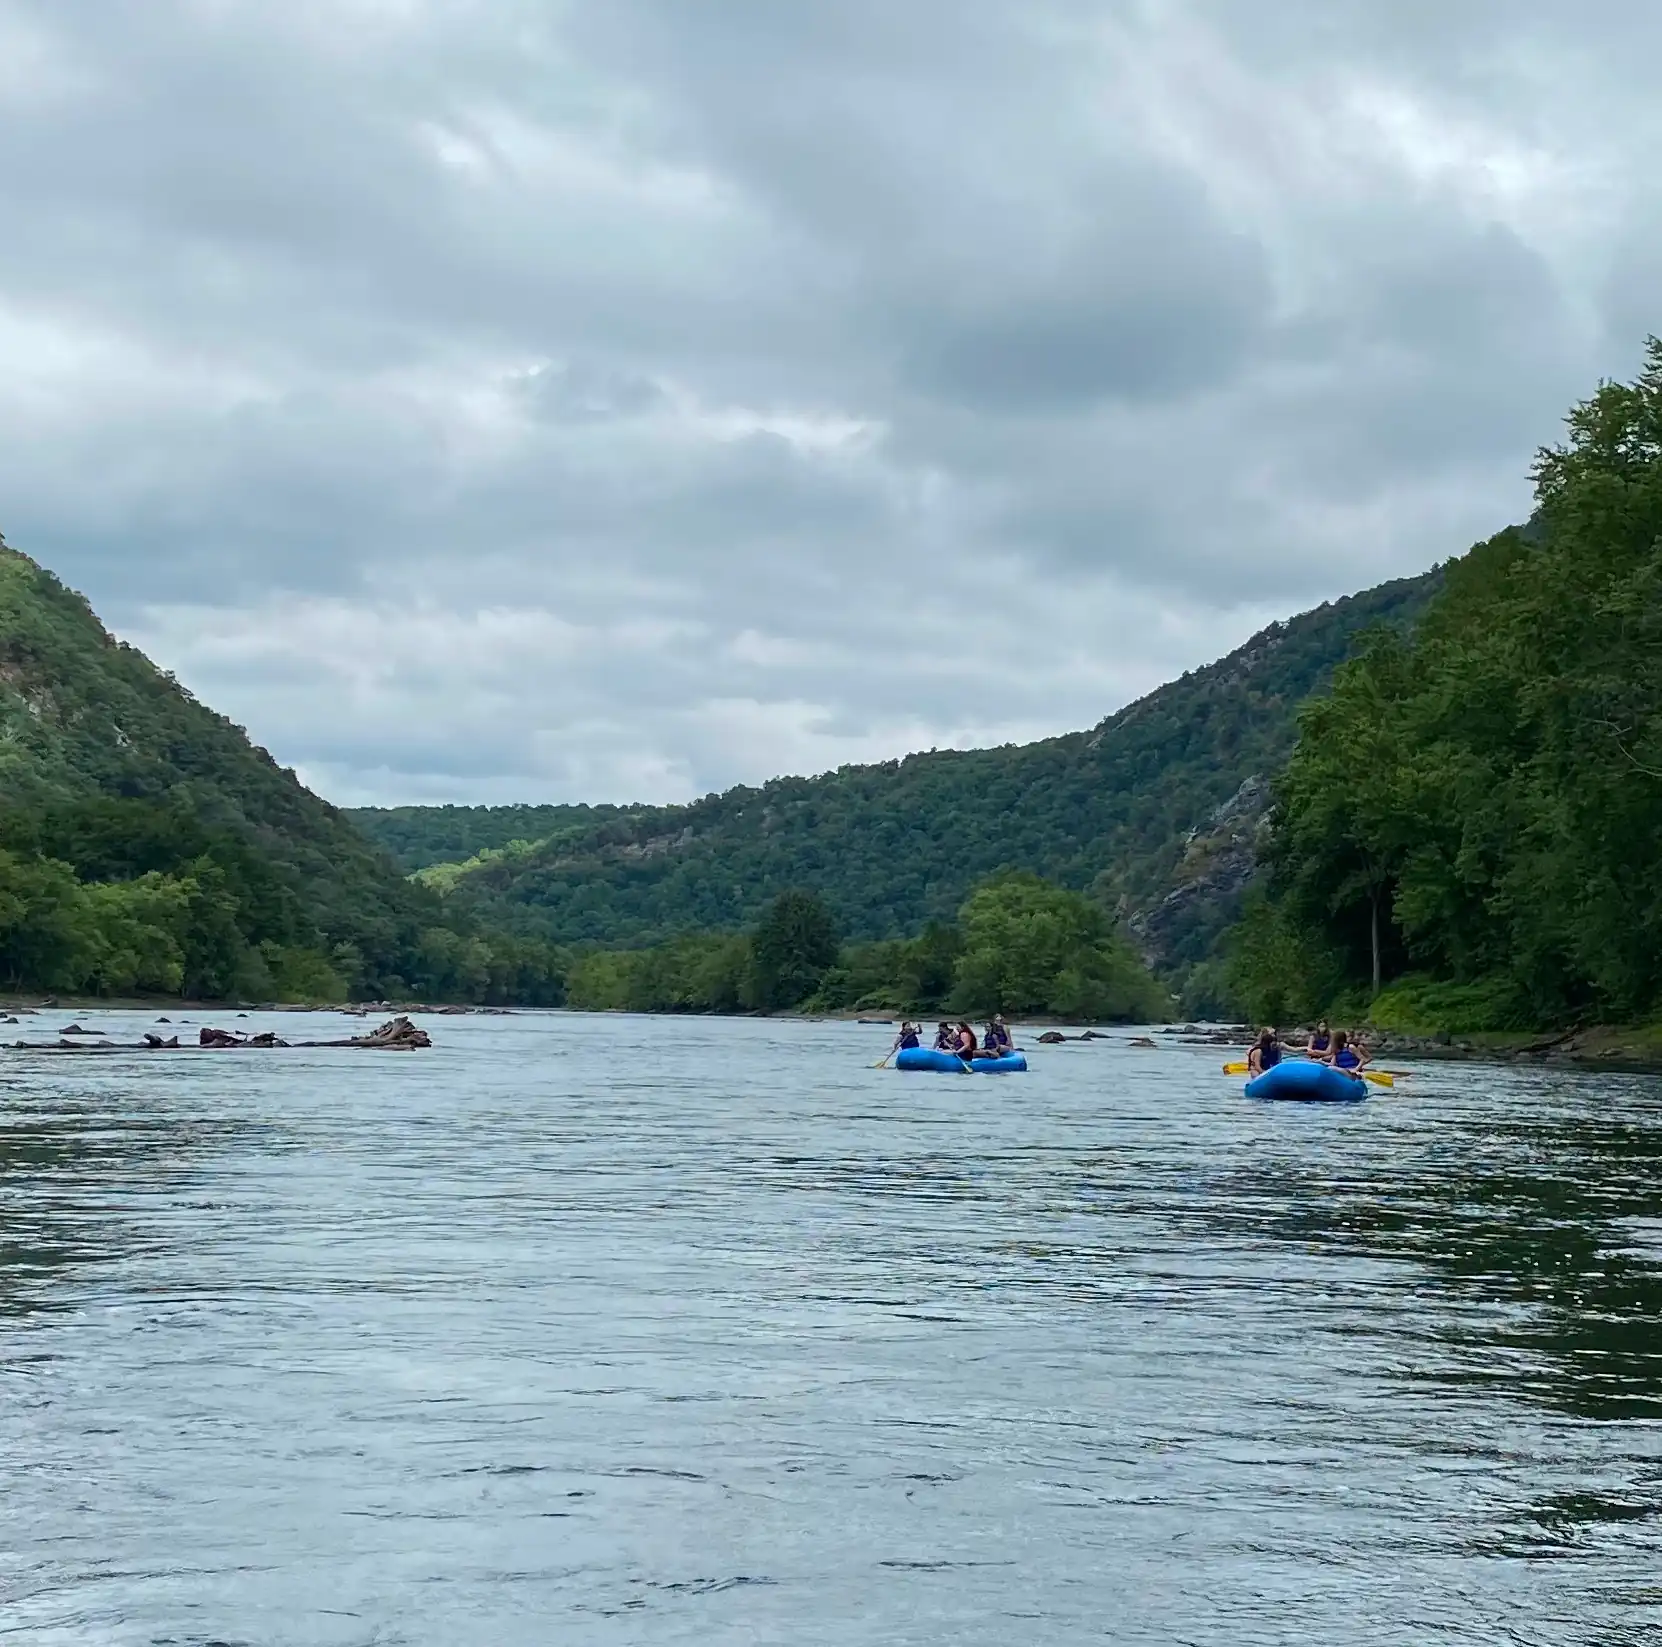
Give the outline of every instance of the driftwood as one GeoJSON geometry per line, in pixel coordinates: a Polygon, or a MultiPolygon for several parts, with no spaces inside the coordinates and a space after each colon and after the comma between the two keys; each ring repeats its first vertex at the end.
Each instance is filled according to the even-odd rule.
{"type": "Polygon", "coordinates": [[[237,1032],[208,1027],[201,1029],[197,1043],[181,1043],[176,1035],[166,1039],[147,1032],[139,1043],[121,1044],[106,1040],[93,1043],[63,1039],[50,1043],[14,1042],[13,1051],[105,1055],[138,1052],[194,1052],[254,1049],[302,1048],[408,1050],[429,1048],[432,1043],[428,1033],[414,1025],[408,1017],[399,1015],[368,1034],[341,1039],[288,1042],[269,1031],[247,1037],[237,1032]]]}
{"type": "MultiPolygon", "coordinates": [[[[229,1048],[246,1046],[255,1047],[285,1047],[291,1044],[279,1038],[274,1032],[266,1032],[253,1036],[245,1036],[239,1033],[208,1027],[200,1029],[199,1040],[200,1047],[229,1048]]],[[[153,1038],[146,1036],[147,1043],[153,1038]]]]}
{"type": "Polygon", "coordinates": [[[424,1049],[431,1047],[431,1039],[427,1032],[415,1026],[408,1016],[400,1015],[384,1023],[369,1035],[356,1037],[342,1041],[306,1043],[325,1046],[369,1047],[398,1050],[424,1049]]]}

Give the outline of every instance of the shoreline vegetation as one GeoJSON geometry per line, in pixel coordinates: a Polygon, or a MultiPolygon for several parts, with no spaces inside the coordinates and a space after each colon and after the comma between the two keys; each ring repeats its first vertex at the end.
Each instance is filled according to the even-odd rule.
{"type": "Polygon", "coordinates": [[[1662,484],[1662,340],[1649,340],[1644,368],[1632,384],[1606,383],[1568,414],[1564,444],[1541,450],[1534,467],[1536,511],[1527,527],[1504,531],[1453,563],[1411,637],[1379,631],[1300,714],[1300,738],[1279,781],[1259,857],[1264,869],[1220,969],[1223,992],[1256,1021],[1371,1021],[1380,1031],[1457,1038],[1472,1045],[1578,1048],[1597,1061],[1662,1045],[1662,484]]]}
{"type": "Polygon", "coordinates": [[[578,1008],[669,1013],[929,1014],[983,1017],[994,1012],[1119,1023],[1165,1021],[1173,1002],[1099,903],[1024,872],[1011,871],[990,877],[971,893],[952,922],[933,922],[917,937],[844,944],[827,903],[811,891],[788,891],[775,898],[751,932],[692,935],[646,949],[593,951],[574,955],[566,975],[565,1005],[578,1008]]]}

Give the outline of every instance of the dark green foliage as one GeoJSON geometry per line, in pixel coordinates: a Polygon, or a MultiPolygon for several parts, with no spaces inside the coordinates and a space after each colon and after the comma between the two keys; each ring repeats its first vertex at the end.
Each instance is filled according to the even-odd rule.
{"type": "Polygon", "coordinates": [[[870,941],[838,948],[830,911],[813,895],[789,891],[775,901],[751,935],[709,934],[684,937],[647,949],[589,953],[572,962],[568,1002],[578,1007],[649,1012],[819,1011],[857,1010],[988,1014],[998,1010],[1059,1016],[1084,1021],[1145,1021],[1169,1016],[1169,1001],[1098,904],[1030,876],[1014,873],[992,879],[965,902],[958,924],[934,923],[917,938],[870,941]]]}
{"type": "Polygon", "coordinates": [[[9,852],[0,852],[0,970],[10,985],[32,980],[47,988],[69,988],[93,968],[97,951],[95,927],[82,890],[69,866],[41,859],[22,859],[9,852]]]}
{"type": "MultiPolygon", "coordinates": [[[[1413,974],[1418,982],[1396,996],[1400,1012],[1421,1000],[1469,1028],[1640,1017],[1662,1006],[1662,344],[1651,341],[1645,368],[1633,385],[1608,384],[1570,414],[1566,443],[1542,453],[1536,467],[1538,513],[1529,530],[1503,532],[1448,569],[1447,590],[1428,612],[1413,645],[1383,638],[1337,674],[1331,696],[1305,711],[1300,744],[1280,785],[1271,852],[1274,929],[1283,948],[1314,942],[1337,955],[1345,988],[1373,990],[1376,919],[1380,979],[1413,974]]],[[[1247,941],[1238,955],[1241,982],[1262,984],[1280,968],[1269,944],[1247,941]]]]}
{"type": "Polygon", "coordinates": [[[1204,958],[1238,907],[1240,877],[1209,880],[1185,862],[1186,845],[1252,778],[1277,772],[1296,740],[1296,706],[1327,682],[1357,632],[1375,624],[1410,624],[1440,579],[1435,572],[1334,603],[1270,628],[1219,663],[1182,677],[1091,730],[1022,747],[920,754],[900,761],[731,790],[683,807],[551,808],[555,830],[532,851],[500,851],[533,820],[511,809],[412,808],[352,814],[369,835],[421,863],[448,846],[490,842],[500,854],[462,872],[432,871],[435,884],[454,887],[450,902],[502,924],[568,944],[641,945],[688,931],[744,929],[784,890],[805,887],[828,899],[856,940],[893,938],[951,918],[974,884],[1003,868],[1019,867],[1096,898],[1126,918],[1154,909],[1179,878],[1188,878],[1189,895],[1174,916],[1149,929],[1148,942],[1164,966],[1180,969],[1204,958]]]}
{"type": "Polygon", "coordinates": [[[756,1005],[765,1012],[798,1004],[814,994],[840,954],[836,924],[824,901],[815,894],[792,889],[779,894],[768,907],[751,938],[752,992],[756,1005]]]}
{"type": "Polygon", "coordinates": [[[406,879],[354,826],[137,652],[108,636],[84,601],[31,561],[0,543],[0,976],[13,987],[181,994],[204,998],[331,999],[429,994],[457,999],[559,1001],[564,983],[555,952],[545,942],[480,934],[466,913],[406,879]]]}
{"type": "Polygon", "coordinates": [[[1228,936],[1223,995],[1228,1008],[1219,1017],[1243,1016],[1260,1025],[1279,1026],[1313,1021],[1325,1013],[1338,1019],[1337,1002],[1352,982],[1347,960],[1355,967],[1363,961],[1360,949],[1348,957],[1330,940],[1321,926],[1298,919],[1285,897],[1270,897],[1260,888],[1246,899],[1241,920],[1228,936]]]}
{"type": "Polygon", "coordinates": [[[734,1013],[751,1010],[754,1004],[750,939],[743,934],[712,934],[685,937],[652,949],[590,953],[573,961],[568,979],[568,1004],[585,1009],[667,1013],[734,1013]]]}

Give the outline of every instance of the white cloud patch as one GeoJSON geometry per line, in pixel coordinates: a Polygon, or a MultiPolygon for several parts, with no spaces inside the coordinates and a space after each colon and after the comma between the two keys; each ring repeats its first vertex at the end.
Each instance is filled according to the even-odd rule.
{"type": "Polygon", "coordinates": [[[1662,34],[1652,7],[1599,0],[1590,19],[1539,4],[1072,0],[688,6],[677,0],[314,0],[275,9],[245,0],[0,0],[0,529],[85,591],[115,624],[337,800],[672,799],[771,774],[1079,727],[1233,644],[1266,618],[1438,560],[1528,509],[1527,462],[1572,398],[1636,360],[1662,256],[1650,162],[1659,122],[1646,73],[1662,34]]]}

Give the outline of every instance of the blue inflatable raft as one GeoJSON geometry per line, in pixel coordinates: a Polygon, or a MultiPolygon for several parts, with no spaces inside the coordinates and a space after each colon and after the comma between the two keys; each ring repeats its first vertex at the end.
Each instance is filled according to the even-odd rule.
{"type": "MultiPolygon", "coordinates": [[[[926,1071],[950,1073],[968,1073],[965,1062],[953,1054],[920,1047],[902,1049],[895,1054],[894,1068],[904,1071],[926,1071]]],[[[1024,1053],[1013,1051],[995,1059],[978,1058],[967,1068],[976,1073],[1003,1073],[1026,1072],[1027,1064],[1024,1053]]]]}
{"type": "Polygon", "coordinates": [[[1285,1059],[1267,1071],[1248,1082],[1245,1089],[1246,1097],[1256,1099],[1308,1102],[1355,1102],[1367,1098],[1368,1088],[1362,1079],[1317,1061],[1297,1059],[1285,1059]]]}

